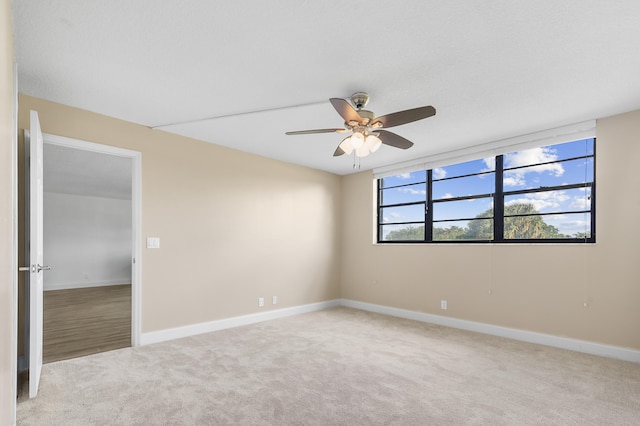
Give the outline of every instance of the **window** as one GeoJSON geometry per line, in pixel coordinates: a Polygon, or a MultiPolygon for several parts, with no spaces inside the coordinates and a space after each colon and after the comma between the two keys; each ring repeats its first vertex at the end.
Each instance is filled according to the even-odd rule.
{"type": "Polygon", "coordinates": [[[427,170],[422,170],[378,179],[378,243],[407,242],[595,242],[595,138],[589,138],[576,141],[525,150],[427,170]]]}

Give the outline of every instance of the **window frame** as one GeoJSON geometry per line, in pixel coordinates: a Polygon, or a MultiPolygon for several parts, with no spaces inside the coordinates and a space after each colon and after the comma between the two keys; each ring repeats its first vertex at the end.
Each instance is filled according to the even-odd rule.
{"type": "MultiPolygon", "coordinates": [[[[494,193],[486,193],[433,200],[433,168],[426,170],[426,177],[425,181],[414,182],[403,185],[396,185],[382,188],[383,178],[378,178],[376,184],[376,244],[482,244],[491,243],[502,244],[525,243],[559,244],[576,243],[596,243],[596,147],[597,143],[596,136],[564,142],[564,143],[577,142],[583,140],[593,140],[593,153],[556,160],[504,168],[504,154],[494,156],[495,162],[495,168],[491,171],[484,171],[434,180],[438,181],[495,173],[494,193]],[[493,239],[459,240],[433,240],[434,223],[478,220],[478,217],[440,220],[433,221],[433,204],[455,201],[487,198],[491,198],[493,205],[493,239]],[[512,217],[549,216],[564,214],[590,214],[590,236],[583,238],[576,237],[568,238],[540,238],[504,239],[504,232],[505,219],[512,217]],[[593,181],[587,182],[541,187],[504,191],[504,172],[544,165],[561,163],[590,158],[593,162],[593,181]],[[562,190],[569,190],[579,188],[590,188],[589,208],[581,210],[549,212],[539,212],[535,214],[505,215],[505,198],[514,195],[530,194],[562,190]],[[384,190],[425,183],[426,195],[425,200],[383,205],[382,195],[384,190]],[[424,204],[425,212],[424,221],[417,221],[384,223],[381,212],[386,208],[397,207],[424,204]],[[424,225],[424,240],[382,240],[384,225],[424,225]]],[[[551,147],[563,144],[558,143],[542,147],[551,147]]]]}

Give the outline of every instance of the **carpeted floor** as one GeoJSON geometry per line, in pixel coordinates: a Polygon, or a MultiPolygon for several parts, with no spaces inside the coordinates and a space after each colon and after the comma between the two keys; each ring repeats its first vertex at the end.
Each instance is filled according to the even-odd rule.
{"type": "Polygon", "coordinates": [[[640,425],[640,364],[614,360],[344,308],[335,308],[143,347],[128,348],[44,365],[38,398],[31,400],[21,398],[18,404],[18,424],[57,425],[216,425],[465,425],[640,425]]]}

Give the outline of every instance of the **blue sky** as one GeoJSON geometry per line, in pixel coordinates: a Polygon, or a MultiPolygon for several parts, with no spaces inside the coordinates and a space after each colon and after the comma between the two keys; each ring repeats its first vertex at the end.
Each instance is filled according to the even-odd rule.
{"type": "MultiPolygon", "coordinates": [[[[534,166],[530,165],[593,154],[594,147],[593,138],[568,143],[520,151],[504,155],[504,168],[520,167],[504,173],[504,192],[567,184],[580,183],[593,180],[593,159],[584,159],[534,166]]],[[[433,169],[433,199],[437,200],[470,195],[494,193],[494,158],[492,157],[433,169]],[[481,172],[489,172],[482,175],[452,179],[446,179],[481,172]]],[[[540,213],[568,212],[588,209],[590,192],[588,188],[579,188],[570,190],[548,191],[531,194],[514,195],[505,197],[506,205],[525,202],[533,204],[540,213]]],[[[426,199],[425,170],[384,178],[384,186],[407,185],[402,187],[383,190],[385,204],[403,203],[415,201],[422,201],[426,199]]],[[[434,220],[471,218],[493,207],[491,197],[481,199],[434,203],[434,220]]],[[[589,231],[589,214],[563,214],[544,216],[545,222],[558,228],[561,233],[569,235],[589,231]]],[[[424,219],[424,210],[422,206],[410,206],[383,209],[384,224],[410,221],[420,221],[424,219]]],[[[466,226],[464,222],[435,224],[435,226],[466,226]]]]}

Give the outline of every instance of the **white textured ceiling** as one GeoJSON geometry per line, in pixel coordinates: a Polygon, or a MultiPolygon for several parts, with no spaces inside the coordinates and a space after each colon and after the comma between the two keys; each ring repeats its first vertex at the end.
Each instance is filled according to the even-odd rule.
{"type": "Polygon", "coordinates": [[[44,192],[50,192],[106,198],[111,198],[127,200],[132,200],[132,177],[133,167],[132,160],[128,158],[46,143],[44,143],[44,192]]]}
{"type": "Polygon", "coordinates": [[[285,136],[284,131],[342,126],[342,120],[327,100],[332,97],[348,98],[355,91],[368,91],[372,98],[367,108],[379,115],[430,104],[437,108],[437,116],[392,129],[416,144],[406,151],[385,146],[362,161],[361,168],[367,169],[640,108],[640,0],[491,0],[483,1],[281,0],[277,1],[115,0],[14,0],[15,51],[19,69],[19,90],[23,93],[256,154],[340,174],[352,173],[352,157],[331,157],[342,137],[338,134],[285,136]]]}

